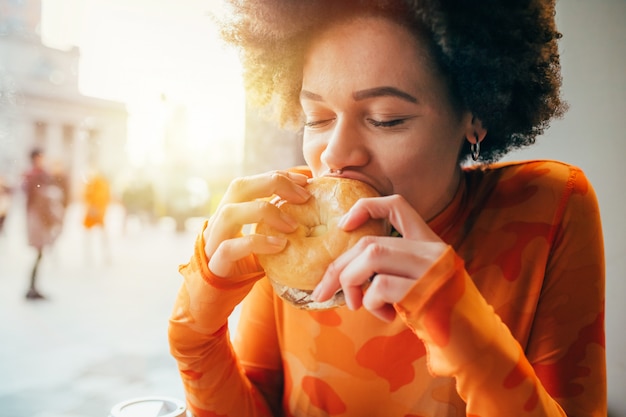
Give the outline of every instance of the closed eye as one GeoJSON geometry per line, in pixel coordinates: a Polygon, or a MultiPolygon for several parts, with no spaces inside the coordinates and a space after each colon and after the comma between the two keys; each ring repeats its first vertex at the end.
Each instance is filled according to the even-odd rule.
{"type": "Polygon", "coordinates": [[[318,120],[306,121],[304,124],[305,127],[310,128],[314,128],[321,127],[325,126],[333,121],[335,119],[325,119],[323,120],[318,120]]]}
{"type": "Polygon", "coordinates": [[[397,119],[386,121],[381,121],[372,119],[368,119],[368,121],[372,126],[386,128],[395,127],[404,123],[407,119],[403,118],[404,119],[397,119]]]}

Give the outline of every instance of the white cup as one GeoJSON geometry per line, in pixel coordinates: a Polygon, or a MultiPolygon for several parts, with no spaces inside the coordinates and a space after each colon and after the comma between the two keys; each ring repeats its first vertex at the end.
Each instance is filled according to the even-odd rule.
{"type": "Polygon", "coordinates": [[[168,397],[155,396],[153,397],[142,397],[129,400],[119,403],[112,408],[109,417],[187,417],[186,403],[177,399],[168,397]]]}

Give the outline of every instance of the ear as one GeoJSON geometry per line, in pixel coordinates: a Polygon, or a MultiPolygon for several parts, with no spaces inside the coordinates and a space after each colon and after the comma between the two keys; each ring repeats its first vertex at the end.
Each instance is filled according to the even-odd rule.
{"type": "Polygon", "coordinates": [[[471,121],[468,123],[465,136],[468,141],[472,144],[474,144],[478,142],[482,142],[485,138],[487,134],[487,129],[483,127],[481,120],[475,116],[471,115],[471,121]]]}

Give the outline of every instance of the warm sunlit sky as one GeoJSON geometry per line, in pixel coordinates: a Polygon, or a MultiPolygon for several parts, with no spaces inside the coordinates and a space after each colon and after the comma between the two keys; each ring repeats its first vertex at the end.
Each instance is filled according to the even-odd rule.
{"type": "Polygon", "coordinates": [[[167,110],[163,108],[160,98],[163,93],[171,104],[183,103],[188,108],[190,120],[187,146],[194,151],[202,150],[225,137],[241,142],[243,138],[244,103],[239,64],[235,52],[222,45],[209,14],[220,12],[218,0],[42,0],[42,40],[46,45],[64,50],[73,45],[80,47],[81,53],[79,88],[83,94],[127,103],[130,114],[129,133],[129,157],[138,164],[151,153],[152,159],[162,157],[154,143],[160,125],[158,120],[167,110]]]}

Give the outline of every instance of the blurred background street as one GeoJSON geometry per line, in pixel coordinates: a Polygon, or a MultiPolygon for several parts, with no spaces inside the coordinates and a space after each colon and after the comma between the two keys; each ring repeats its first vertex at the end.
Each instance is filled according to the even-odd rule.
{"type": "Polygon", "coordinates": [[[190,258],[201,220],[210,214],[233,177],[302,164],[299,134],[277,128],[255,112],[247,112],[238,55],[220,42],[212,16],[220,13],[220,1],[192,0],[177,3],[166,0],[0,0],[0,376],[0,417],[107,417],[114,404],[142,396],[184,397],[175,362],[168,352],[167,323],[181,280],[177,266],[190,258]],[[44,153],[42,168],[57,179],[67,206],[63,231],[53,247],[45,249],[37,275],[37,287],[46,300],[25,299],[37,253],[27,242],[25,173],[31,168],[30,152],[36,148],[44,153]],[[87,204],[94,208],[108,206],[105,223],[108,241],[104,244],[99,226],[83,228],[87,204]]]}
{"type": "MultiPolygon", "coordinates": [[[[116,403],[137,397],[156,395],[184,398],[175,363],[170,355],[167,340],[167,322],[181,279],[177,271],[178,264],[188,261],[197,231],[177,232],[172,220],[164,219],[152,225],[142,225],[138,218],[127,219],[125,231],[121,206],[112,205],[109,212],[107,230],[111,252],[108,260],[98,235],[89,236],[81,224],[82,208],[79,203],[71,205],[68,210],[63,233],[52,250],[44,256],[40,270],[40,290],[47,300],[26,300],[25,295],[35,254],[26,244],[25,219],[20,201],[15,202],[0,239],[0,338],[0,417],[107,417],[110,410],[116,403]]],[[[188,222],[189,229],[197,229],[201,221],[188,222]]]]}

